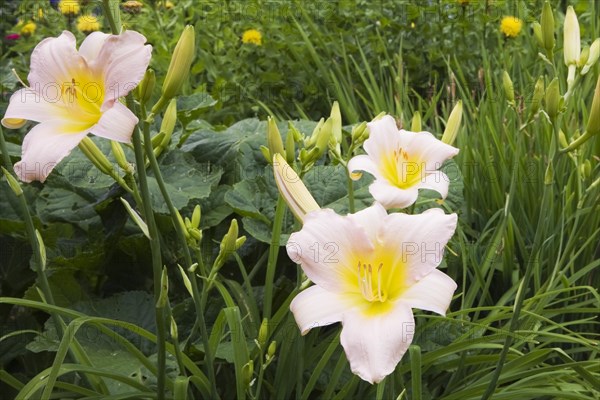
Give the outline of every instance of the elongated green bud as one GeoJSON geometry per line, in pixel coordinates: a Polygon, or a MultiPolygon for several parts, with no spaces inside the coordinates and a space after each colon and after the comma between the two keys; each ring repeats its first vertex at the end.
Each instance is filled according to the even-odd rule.
{"type": "Polygon", "coordinates": [[[442,137],[441,141],[452,146],[458,134],[462,118],[462,100],[459,100],[453,109],[448,119],[446,127],[442,137]]]}
{"type": "Polygon", "coordinates": [[[532,119],[536,115],[540,108],[541,101],[544,95],[544,79],[541,75],[536,82],[533,93],[530,108],[529,114],[529,118],[532,119]]]}
{"type": "Polygon", "coordinates": [[[595,89],[593,98],[589,117],[586,129],[586,133],[590,135],[595,135],[600,133],[600,77],[599,75],[595,89]]]}
{"type": "Polygon", "coordinates": [[[559,107],[560,101],[560,91],[558,78],[554,78],[548,86],[546,90],[545,99],[546,111],[553,122],[558,114],[559,107]]]}
{"type": "Polygon", "coordinates": [[[502,79],[503,83],[503,87],[505,94],[506,97],[509,104],[514,105],[515,103],[514,90],[513,83],[507,71],[503,71],[502,79]]]}
{"type": "Polygon", "coordinates": [[[122,147],[120,143],[113,140],[111,140],[111,149],[117,163],[126,173],[133,173],[134,169],[132,165],[128,162],[122,147]]]}
{"type": "Polygon", "coordinates": [[[2,170],[7,180],[7,182],[14,193],[17,197],[22,195],[23,193],[22,189],[20,185],[14,176],[7,171],[4,167],[1,167],[2,170]]]}
{"type": "Polygon", "coordinates": [[[272,341],[269,346],[268,349],[267,355],[269,358],[269,359],[273,357],[274,356],[276,351],[277,345],[276,341],[272,341]]]}
{"type": "Polygon", "coordinates": [[[242,373],[243,385],[244,387],[248,387],[252,381],[253,376],[254,372],[254,364],[253,360],[249,360],[248,363],[245,364],[242,369],[242,373]]]}
{"type": "Polygon", "coordinates": [[[544,47],[548,53],[551,53],[555,45],[554,30],[554,18],[552,9],[549,2],[547,0],[544,5],[542,10],[541,23],[541,28],[544,47]]]}
{"type": "Polygon", "coordinates": [[[294,133],[292,132],[292,128],[290,127],[291,123],[288,127],[288,132],[286,137],[285,152],[285,157],[287,162],[292,164],[295,160],[295,142],[294,133]]]}
{"type": "Polygon", "coordinates": [[[541,48],[544,48],[544,43],[542,33],[541,25],[537,22],[533,22],[532,25],[534,36],[538,44],[541,48]]]}
{"type": "Polygon", "coordinates": [[[321,209],[300,178],[296,173],[293,168],[289,166],[283,158],[279,155],[275,155],[273,162],[275,181],[280,192],[293,214],[302,222],[306,214],[312,211],[321,209]]]}
{"type": "Polygon", "coordinates": [[[40,266],[42,271],[45,271],[46,267],[47,260],[45,244],[44,243],[41,234],[36,228],[35,232],[38,244],[39,251],[40,255],[40,266]]]}
{"type": "Polygon", "coordinates": [[[269,335],[268,319],[264,318],[260,326],[258,336],[258,342],[261,348],[265,345],[268,339],[269,335]]]}
{"type": "Polygon", "coordinates": [[[589,57],[590,52],[590,48],[589,46],[585,46],[582,50],[577,63],[577,67],[582,68],[586,64],[589,57]]]}
{"type": "Polygon", "coordinates": [[[170,334],[173,339],[176,340],[178,339],[178,330],[176,322],[174,318],[172,316],[170,319],[170,334]]]}
{"type": "Polygon", "coordinates": [[[332,123],[332,132],[333,140],[335,140],[335,143],[339,145],[342,140],[342,119],[339,105],[337,101],[334,101],[331,111],[330,116],[332,123]]]}
{"type": "Polygon", "coordinates": [[[421,116],[419,111],[416,111],[413,116],[411,123],[411,131],[414,132],[421,132],[422,130],[422,125],[421,116]]]}
{"type": "Polygon", "coordinates": [[[161,99],[155,105],[151,111],[155,114],[160,111],[166,102],[176,96],[179,92],[184,83],[188,78],[190,70],[195,54],[195,32],[193,26],[187,25],[184,29],[174,50],[168,70],[161,91],[161,99]]]}
{"type": "Polygon", "coordinates": [[[151,97],[156,83],[156,76],[154,70],[148,69],[145,73],[144,77],[140,83],[137,88],[138,99],[141,104],[146,104],[151,97]]]}
{"type": "Polygon", "coordinates": [[[576,14],[572,6],[569,6],[565,15],[564,28],[564,44],[563,48],[564,60],[566,66],[577,65],[578,60],[581,52],[580,33],[580,29],[576,14]]]}
{"type": "Polygon", "coordinates": [[[182,267],[178,263],[178,267],[180,271],[180,274],[184,283],[184,285],[186,289],[192,298],[194,298],[193,286],[190,280],[182,267]]]}
{"type": "Polygon", "coordinates": [[[584,65],[581,71],[581,75],[585,75],[590,69],[598,60],[600,57],[600,38],[597,38],[592,44],[589,49],[589,53],[584,65]]]}
{"type": "Polygon", "coordinates": [[[85,137],[79,144],[79,148],[94,165],[103,173],[107,175],[112,176],[112,165],[109,161],[104,154],[89,137],[85,137]]]}
{"type": "Polygon", "coordinates": [[[164,114],[160,129],[160,132],[166,135],[163,137],[159,146],[163,148],[167,147],[169,143],[177,121],[177,103],[175,99],[172,99],[169,104],[164,114]]]}
{"type": "Polygon", "coordinates": [[[286,155],[283,145],[281,134],[278,128],[274,118],[268,116],[267,131],[267,139],[269,152],[271,159],[276,154],[280,154],[284,156],[286,155]]]}
{"type": "Polygon", "coordinates": [[[161,308],[166,306],[168,301],[168,292],[169,288],[168,277],[166,268],[163,267],[161,277],[160,290],[159,297],[157,301],[156,306],[157,308],[161,308]]]}
{"type": "Polygon", "coordinates": [[[367,128],[367,123],[368,122],[364,121],[359,124],[354,126],[352,129],[351,135],[353,143],[354,143],[358,146],[367,139],[368,139],[369,132],[367,128]]]}
{"type": "Polygon", "coordinates": [[[193,228],[198,228],[200,224],[201,216],[201,209],[200,205],[196,205],[193,211],[191,222],[191,224],[193,228]]]}

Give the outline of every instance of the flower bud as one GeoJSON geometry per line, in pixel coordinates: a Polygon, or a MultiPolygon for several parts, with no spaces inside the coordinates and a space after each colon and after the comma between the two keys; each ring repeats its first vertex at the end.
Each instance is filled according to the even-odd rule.
{"type": "Polygon", "coordinates": [[[585,63],[581,71],[581,75],[585,75],[589,70],[596,62],[599,59],[600,55],[600,38],[597,38],[592,44],[589,49],[589,54],[585,63]]]}
{"type": "Polygon", "coordinates": [[[543,41],[544,47],[548,53],[551,53],[555,45],[554,30],[554,18],[552,9],[548,1],[546,1],[542,9],[541,24],[542,39],[543,41]]]}
{"type": "Polygon", "coordinates": [[[264,318],[260,326],[258,336],[258,342],[261,348],[265,345],[268,339],[269,335],[268,319],[264,318]]]}
{"type": "Polygon", "coordinates": [[[416,111],[413,116],[411,123],[411,131],[414,132],[421,132],[422,130],[422,125],[421,116],[419,111],[416,111]]]}
{"type": "Polygon", "coordinates": [[[7,182],[14,193],[17,197],[22,195],[23,193],[22,189],[20,185],[14,176],[7,171],[4,167],[1,167],[2,170],[7,180],[7,182]]]}
{"type": "Polygon", "coordinates": [[[249,360],[248,363],[245,364],[242,369],[242,375],[243,383],[244,387],[248,387],[251,384],[254,372],[253,360],[249,360]]]}
{"type": "Polygon", "coordinates": [[[131,164],[127,160],[124,152],[122,147],[120,143],[113,140],[111,140],[111,149],[117,163],[125,172],[130,173],[134,172],[131,164]]]}
{"type": "Polygon", "coordinates": [[[270,358],[272,358],[274,355],[276,351],[276,341],[272,341],[269,346],[268,349],[267,356],[270,358]]]}
{"type": "Polygon", "coordinates": [[[90,161],[103,173],[107,175],[112,176],[112,165],[103,153],[89,137],[85,137],[79,144],[79,148],[90,161]]]}
{"type": "Polygon", "coordinates": [[[187,239],[189,239],[190,236],[188,230],[180,213],[176,209],[176,213],[177,219],[182,230],[183,231],[186,238],[187,239]]]}
{"type": "Polygon", "coordinates": [[[313,131],[310,137],[306,138],[304,141],[305,147],[309,148],[314,146],[316,142],[318,134],[320,131],[322,127],[325,122],[324,118],[321,118],[318,122],[313,131]]]}
{"type": "Polygon", "coordinates": [[[178,330],[177,325],[175,320],[171,315],[170,322],[170,334],[173,339],[176,340],[178,339],[178,330]]]}
{"type": "Polygon", "coordinates": [[[168,290],[169,288],[167,270],[163,267],[161,276],[159,297],[157,301],[156,306],[158,308],[162,308],[166,306],[168,302],[168,290]]]}
{"type": "Polygon", "coordinates": [[[3,118],[1,122],[3,126],[9,129],[18,129],[24,126],[27,122],[28,121],[24,119],[14,118],[3,118]]]}
{"type": "Polygon", "coordinates": [[[338,102],[334,101],[330,114],[332,134],[332,139],[335,143],[335,147],[339,147],[342,140],[342,119],[340,110],[338,102]]]}
{"type": "Polygon", "coordinates": [[[541,75],[536,82],[533,93],[530,108],[529,115],[529,119],[531,119],[536,115],[539,110],[542,99],[544,95],[544,79],[541,75]]]}
{"type": "Polygon", "coordinates": [[[367,127],[367,123],[368,122],[364,121],[359,124],[354,126],[352,129],[351,135],[353,143],[357,145],[359,145],[367,139],[369,134],[367,127]],[[366,132],[367,137],[365,138],[364,139],[365,134],[366,132]]]}
{"type": "Polygon", "coordinates": [[[568,141],[566,137],[566,136],[562,130],[559,130],[559,136],[558,134],[559,143],[562,148],[566,148],[568,145],[568,141]]]}
{"type": "Polygon", "coordinates": [[[192,298],[194,297],[193,288],[192,284],[190,280],[182,267],[178,263],[178,267],[180,271],[180,274],[182,278],[184,285],[192,298]]]}
{"type": "Polygon", "coordinates": [[[286,161],[291,164],[295,161],[295,136],[293,132],[292,131],[293,126],[290,121],[288,128],[288,132],[286,138],[285,151],[286,161]]]}
{"type": "Polygon", "coordinates": [[[154,89],[156,82],[156,76],[154,70],[148,69],[145,73],[144,77],[140,83],[137,88],[138,99],[141,104],[146,104],[150,98],[154,89]]]}
{"type": "Polygon", "coordinates": [[[581,51],[581,53],[578,59],[577,66],[577,67],[581,68],[586,64],[589,57],[590,49],[590,47],[589,46],[585,46],[581,51]]]}
{"type": "Polygon", "coordinates": [[[572,65],[577,65],[581,50],[580,37],[580,29],[576,14],[572,6],[568,6],[564,23],[564,44],[563,49],[565,65],[569,66],[572,65]]]}
{"type": "Polygon", "coordinates": [[[583,178],[583,179],[587,179],[591,176],[592,166],[591,168],[591,163],[589,159],[586,159],[580,166],[580,172],[583,178]]]}
{"type": "Polygon", "coordinates": [[[513,83],[507,71],[503,71],[502,79],[503,83],[503,87],[505,94],[507,100],[509,104],[514,105],[515,103],[514,90],[513,83]]]}
{"type": "Polygon", "coordinates": [[[184,29],[174,50],[168,70],[162,87],[161,98],[157,104],[153,107],[152,112],[155,113],[159,112],[166,102],[178,94],[185,81],[187,80],[195,53],[195,32],[193,26],[187,25],[184,29]]]}
{"type": "Polygon", "coordinates": [[[39,250],[40,258],[40,267],[42,271],[45,271],[46,267],[47,260],[45,244],[44,243],[41,234],[36,228],[35,233],[39,250]]]}
{"type": "Polygon", "coordinates": [[[544,44],[543,40],[542,31],[540,23],[536,22],[533,22],[532,25],[534,36],[535,37],[538,44],[541,48],[544,48],[544,44]]]}
{"type": "Polygon", "coordinates": [[[559,107],[560,101],[560,91],[558,78],[554,78],[548,86],[546,90],[545,101],[546,111],[553,122],[558,114],[559,107]]]}
{"type": "Polygon", "coordinates": [[[196,205],[193,211],[191,222],[192,227],[194,228],[198,228],[200,224],[201,214],[201,209],[200,205],[196,205]]]}
{"type": "Polygon", "coordinates": [[[586,134],[591,135],[595,135],[600,133],[600,77],[599,75],[595,89],[590,112],[586,129],[586,134]]]}
{"type": "Polygon", "coordinates": [[[274,175],[277,186],[281,194],[292,212],[301,222],[305,215],[310,212],[320,208],[300,178],[293,169],[286,162],[280,155],[275,155],[273,159],[274,175]]]}
{"type": "Polygon", "coordinates": [[[441,141],[449,145],[453,145],[459,131],[460,126],[462,117],[462,100],[459,100],[453,109],[448,119],[446,127],[442,137],[441,141]]]}
{"type": "Polygon", "coordinates": [[[164,114],[160,129],[160,132],[166,135],[163,137],[159,146],[163,148],[167,147],[169,143],[177,121],[177,103],[175,99],[172,99],[169,104],[164,114]]]}
{"type": "Polygon", "coordinates": [[[267,138],[269,153],[272,158],[276,154],[285,155],[281,134],[273,117],[268,117],[267,130],[267,138]]]}

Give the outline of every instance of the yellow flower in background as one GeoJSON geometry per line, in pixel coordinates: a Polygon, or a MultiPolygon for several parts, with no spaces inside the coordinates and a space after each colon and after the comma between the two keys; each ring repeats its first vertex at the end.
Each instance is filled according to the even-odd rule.
{"type": "Polygon", "coordinates": [[[259,46],[263,45],[262,44],[262,35],[258,30],[254,29],[249,29],[244,32],[242,36],[242,42],[245,43],[250,43],[259,46]]]}
{"type": "Polygon", "coordinates": [[[90,14],[81,16],[77,20],[77,29],[84,33],[89,33],[94,32],[100,30],[101,26],[100,22],[96,16],[90,14]]]}
{"type": "Polygon", "coordinates": [[[61,0],[58,6],[59,11],[64,15],[71,16],[77,15],[80,11],[80,5],[78,0],[61,0]]]}
{"type": "Polygon", "coordinates": [[[20,31],[20,34],[25,37],[29,37],[30,36],[35,32],[36,28],[36,24],[33,22],[30,21],[23,25],[20,31]]]}
{"type": "Polygon", "coordinates": [[[124,11],[131,14],[136,14],[140,12],[143,5],[144,4],[139,1],[135,0],[131,0],[124,2],[122,5],[123,11],[124,11]]]}
{"type": "Polygon", "coordinates": [[[521,20],[513,16],[505,16],[501,21],[500,28],[501,32],[507,37],[514,37],[518,36],[522,28],[523,24],[521,20]]]}
{"type": "Polygon", "coordinates": [[[174,7],[174,3],[170,1],[166,0],[168,1],[164,2],[164,8],[168,10],[172,9],[174,7]]]}

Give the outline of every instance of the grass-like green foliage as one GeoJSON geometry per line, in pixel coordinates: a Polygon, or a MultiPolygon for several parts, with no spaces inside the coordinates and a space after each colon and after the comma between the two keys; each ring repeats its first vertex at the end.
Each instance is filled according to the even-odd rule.
{"type": "MultiPolygon", "coordinates": [[[[555,75],[564,94],[567,72],[562,60],[562,9],[555,10],[557,42],[552,66],[542,58],[528,23],[539,18],[541,4],[525,2],[472,2],[431,1],[419,6],[405,2],[335,2],[312,7],[302,2],[270,4],[272,13],[266,13],[268,2],[208,3],[186,0],[167,11],[150,0],[139,16],[123,15],[123,22],[145,34],[154,45],[153,65],[160,80],[167,69],[171,50],[185,22],[197,24],[200,48],[186,92],[178,101],[179,123],[170,146],[158,160],[174,206],[187,218],[196,204],[201,204],[202,245],[192,254],[201,272],[210,267],[233,217],[249,240],[222,266],[214,280],[200,279],[209,353],[202,341],[194,305],[178,267],[184,257],[153,173],[148,179],[170,284],[167,314],[177,324],[166,341],[166,396],[177,399],[209,398],[215,389],[221,398],[380,399],[497,399],[597,399],[600,395],[598,312],[600,305],[600,137],[595,137],[573,152],[554,156],[560,130],[570,142],[586,128],[599,65],[582,78],[557,120],[550,121],[543,100],[539,112],[531,113],[534,84],[541,76],[547,86],[555,75]],[[451,108],[459,98],[465,110],[456,145],[461,152],[445,169],[451,180],[449,198],[440,206],[459,214],[459,226],[447,249],[444,271],[459,284],[447,317],[416,311],[415,341],[394,372],[380,384],[371,386],[352,375],[339,341],[339,325],[314,330],[302,338],[288,309],[303,280],[300,271],[281,250],[269,253],[279,204],[272,173],[259,148],[266,143],[266,122],[248,116],[271,113],[283,120],[300,116],[310,120],[328,116],[332,99],[340,102],[344,123],[353,124],[387,110],[407,129],[413,114],[419,110],[425,129],[440,137],[451,108]],[[517,39],[505,39],[498,31],[498,21],[504,14],[521,16],[526,24],[517,39]],[[263,46],[240,45],[239,36],[248,27],[262,30],[263,46]],[[515,105],[508,104],[501,81],[503,69],[513,78],[515,105]],[[271,310],[266,336],[258,337],[265,310],[271,310]],[[215,378],[211,382],[206,354],[212,355],[215,378]],[[273,257],[277,261],[275,270],[267,271],[273,257]]],[[[29,262],[32,250],[27,241],[23,209],[6,183],[0,183],[0,242],[4,251],[0,263],[0,392],[15,398],[157,399],[157,339],[148,242],[118,200],[126,194],[99,172],[77,150],[57,167],[45,184],[23,185],[25,202],[46,245],[48,279],[55,305],[40,297],[29,262]],[[64,322],[57,335],[56,316],[64,322]]],[[[349,212],[345,170],[325,157],[303,178],[319,204],[342,213],[349,212]]],[[[37,42],[34,37],[13,46],[2,57],[3,91],[17,88],[7,71],[14,67],[24,77],[29,52],[37,42]]],[[[585,45],[600,35],[598,4],[593,0],[575,3],[585,45]]],[[[353,184],[357,210],[371,203],[366,176],[353,184]]],[[[5,158],[18,159],[21,133],[6,132],[5,158]]],[[[288,211],[281,222],[281,246],[298,227],[288,211]]],[[[55,35],[69,24],[67,20],[53,25],[41,23],[36,35],[55,35]]],[[[293,123],[300,132],[309,136],[316,123],[304,119],[293,123]]],[[[416,207],[432,206],[425,192],[416,207]]],[[[24,16],[34,2],[24,1],[21,7],[24,16]]],[[[278,124],[286,143],[288,124],[278,124]]],[[[107,155],[111,145],[95,140],[107,155]]],[[[349,142],[350,126],[345,127],[344,141],[349,142]]],[[[157,133],[159,121],[150,130],[157,133]]]]}

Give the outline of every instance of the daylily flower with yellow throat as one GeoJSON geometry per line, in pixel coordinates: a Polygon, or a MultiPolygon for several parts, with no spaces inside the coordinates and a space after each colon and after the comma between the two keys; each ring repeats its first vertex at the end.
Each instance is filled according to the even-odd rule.
{"type": "Polygon", "coordinates": [[[118,100],[137,86],[146,71],[151,55],[151,45],[145,45],[146,37],[134,31],[126,31],[120,35],[110,35],[99,32],[90,33],[77,51],[75,36],[65,30],[58,38],[45,38],[36,47],[31,56],[31,68],[28,76],[29,86],[14,93],[11,99],[1,124],[8,128],[20,128],[27,119],[40,123],[32,128],[24,138],[21,161],[15,164],[15,171],[22,181],[29,182],[36,180],[43,182],[54,167],[61,160],[90,133],[102,137],[124,143],[130,142],[132,132],[139,119],[118,100]]]}
{"type": "Polygon", "coordinates": [[[376,204],[354,214],[341,216],[329,209],[314,210],[305,216],[303,229],[291,235],[287,247],[289,258],[300,264],[309,279],[316,284],[295,297],[290,307],[302,334],[306,334],[311,328],[342,322],[341,342],[353,372],[369,383],[377,383],[393,371],[412,341],[415,328],[412,307],[445,315],[457,285],[449,276],[436,269],[442,260],[444,247],[455,231],[457,220],[456,214],[447,215],[440,209],[431,209],[419,215],[396,213],[388,215],[381,204],[376,204]]]}
{"type": "Polygon", "coordinates": [[[398,130],[394,118],[388,115],[367,124],[370,134],[363,146],[367,154],[354,157],[348,162],[348,168],[353,179],[359,179],[362,174],[354,172],[360,170],[365,171],[375,176],[375,181],[370,185],[369,190],[374,199],[383,205],[386,209],[393,208],[406,208],[415,202],[418,196],[418,189],[430,189],[438,192],[444,199],[448,193],[449,179],[446,174],[438,170],[444,161],[458,154],[459,150],[437,139],[430,132],[411,132],[403,130],[398,130]]]}
{"type": "Polygon", "coordinates": [[[440,209],[431,209],[419,215],[395,214],[388,215],[383,206],[377,203],[355,214],[340,216],[330,209],[321,209],[298,176],[281,155],[276,154],[273,159],[275,178],[279,190],[294,214],[303,224],[303,229],[291,235],[286,247],[290,258],[301,266],[308,278],[316,284],[295,297],[290,307],[302,334],[306,334],[311,328],[342,322],[341,342],[353,372],[371,383],[379,382],[393,371],[412,341],[414,330],[413,307],[445,315],[457,285],[451,278],[437,269],[442,259],[444,247],[455,231],[457,220],[456,214],[447,215],[440,209]]]}

